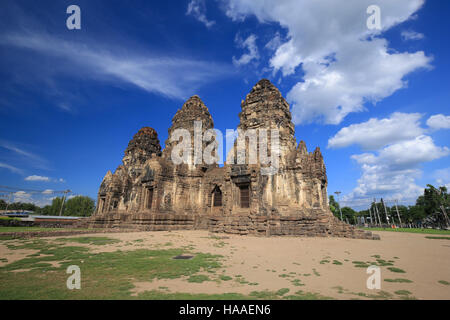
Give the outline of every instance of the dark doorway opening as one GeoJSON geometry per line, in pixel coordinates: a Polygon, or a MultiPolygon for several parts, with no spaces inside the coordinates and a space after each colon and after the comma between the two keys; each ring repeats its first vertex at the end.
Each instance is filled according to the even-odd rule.
{"type": "Polygon", "coordinates": [[[222,193],[219,187],[217,186],[216,186],[213,191],[213,206],[216,207],[221,207],[222,205],[222,193]]]}
{"type": "Polygon", "coordinates": [[[239,186],[240,192],[240,202],[241,208],[249,208],[250,200],[249,185],[247,184],[245,185],[241,185],[239,186]]]}

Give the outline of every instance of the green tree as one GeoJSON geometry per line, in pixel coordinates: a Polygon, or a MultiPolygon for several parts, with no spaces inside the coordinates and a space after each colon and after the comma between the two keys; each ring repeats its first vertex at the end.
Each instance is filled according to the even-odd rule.
{"type": "Polygon", "coordinates": [[[85,196],[76,196],[67,200],[64,206],[64,211],[63,215],[68,216],[85,216],[83,217],[90,216],[94,211],[95,207],[95,203],[93,199],[89,197],[85,196]]]}
{"type": "Polygon", "coordinates": [[[409,206],[407,215],[406,216],[407,221],[410,223],[416,223],[422,221],[426,216],[426,214],[423,206],[419,205],[414,205],[416,206],[409,206]]]}
{"type": "MultiPolygon", "coordinates": [[[[445,186],[437,188],[429,184],[428,184],[424,191],[423,198],[420,198],[420,203],[424,208],[425,214],[428,216],[441,211],[441,205],[447,208],[448,204],[449,196],[447,192],[447,188],[445,186]]],[[[418,201],[419,203],[419,198],[418,201]]]]}
{"type": "Polygon", "coordinates": [[[53,215],[52,207],[51,205],[47,205],[42,208],[41,207],[40,214],[43,215],[53,215]]]}
{"type": "Polygon", "coordinates": [[[52,204],[49,206],[43,207],[46,208],[45,212],[42,213],[45,215],[52,215],[56,216],[59,215],[61,207],[62,201],[62,197],[56,197],[52,199],[52,204]]]}
{"type": "Polygon", "coordinates": [[[340,217],[339,208],[339,204],[335,199],[333,195],[330,195],[329,198],[329,205],[330,209],[332,212],[336,217],[340,217]]]}
{"type": "Polygon", "coordinates": [[[341,209],[342,211],[343,220],[346,221],[347,218],[349,222],[351,224],[356,224],[357,220],[356,218],[357,214],[357,212],[351,208],[349,207],[344,207],[341,209]]]}

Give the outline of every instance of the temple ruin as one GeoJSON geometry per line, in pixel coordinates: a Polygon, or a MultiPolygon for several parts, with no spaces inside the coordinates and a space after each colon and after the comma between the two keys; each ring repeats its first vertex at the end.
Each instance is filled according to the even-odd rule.
{"type": "MultiPolygon", "coordinates": [[[[323,157],[319,148],[309,153],[303,140],[297,146],[289,105],[278,90],[269,80],[263,79],[258,82],[242,102],[238,129],[249,130],[277,129],[279,133],[279,161],[277,174],[264,175],[261,170],[268,165],[246,161],[242,164],[226,161],[221,167],[217,164],[174,164],[171,158],[174,143],[170,138],[175,129],[184,128],[194,135],[194,121],[201,121],[202,134],[215,126],[208,109],[197,95],[187,100],[174,116],[164,150],[162,151],[156,130],[149,127],[141,128],[129,143],[121,164],[114,173],[108,171],[99,188],[96,212],[89,221],[92,227],[121,227],[151,230],[205,229],[214,232],[245,235],[278,236],[332,236],[371,239],[379,239],[377,235],[353,227],[335,218],[329,208],[327,198],[327,176],[323,157]]],[[[228,155],[235,159],[238,155],[235,144],[228,155]]],[[[247,150],[250,142],[246,141],[247,150]]]]}

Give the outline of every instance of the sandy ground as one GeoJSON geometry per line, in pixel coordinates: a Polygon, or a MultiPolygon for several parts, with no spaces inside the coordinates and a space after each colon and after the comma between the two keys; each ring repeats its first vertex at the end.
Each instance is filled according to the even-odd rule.
{"type": "MultiPolygon", "coordinates": [[[[223,274],[232,277],[231,281],[206,281],[202,283],[191,283],[185,278],[144,282],[136,282],[134,293],[155,289],[170,292],[209,293],[226,293],[231,292],[247,294],[253,291],[269,290],[274,291],[284,288],[290,289],[289,295],[300,290],[338,299],[368,298],[357,294],[378,295],[383,292],[389,292],[394,299],[402,298],[394,291],[405,290],[412,292],[410,296],[419,299],[450,299],[450,286],[439,283],[440,279],[450,282],[450,241],[444,240],[426,239],[424,234],[377,232],[381,237],[381,241],[337,238],[310,238],[280,237],[262,238],[258,237],[211,234],[205,231],[174,231],[166,232],[104,233],[99,236],[123,240],[119,243],[89,247],[95,252],[122,250],[134,250],[138,248],[174,248],[192,245],[192,251],[223,255],[223,267],[214,274],[204,273],[214,280],[223,274]],[[393,261],[395,267],[402,269],[407,273],[396,273],[388,270],[388,266],[381,266],[381,290],[367,290],[366,281],[370,275],[366,273],[366,268],[356,268],[352,261],[375,261],[374,255],[378,255],[381,259],[393,261]],[[391,283],[383,280],[401,278],[413,281],[412,283],[391,283]],[[335,259],[343,264],[332,264],[335,259]],[[249,283],[240,283],[237,278],[249,283]]],[[[4,245],[0,245],[0,257],[7,257],[9,262],[26,256],[29,252],[10,251],[4,245]]]]}

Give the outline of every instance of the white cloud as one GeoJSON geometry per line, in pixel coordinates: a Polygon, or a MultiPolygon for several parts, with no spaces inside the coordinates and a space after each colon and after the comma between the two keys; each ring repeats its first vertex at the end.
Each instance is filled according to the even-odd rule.
{"type": "Polygon", "coordinates": [[[277,32],[273,38],[267,43],[266,42],[265,48],[271,50],[275,51],[282,43],[281,37],[279,33],[277,32]]]}
{"type": "Polygon", "coordinates": [[[258,38],[253,34],[249,35],[244,41],[239,35],[236,36],[235,41],[237,44],[239,48],[247,49],[249,53],[245,53],[238,59],[233,56],[232,60],[234,65],[236,66],[240,66],[245,65],[249,63],[253,60],[258,60],[259,58],[259,53],[258,48],[256,44],[256,39],[258,38]]]}
{"type": "Polygon", "coordinates": [[[24,171],[11,165],[9,165],[5,163],[0,162],[0,168],[4,168],[9,170],[14,173],[22,174],[23,172],[24,171]]]}
{"type": "Polygon", "coordinates": [[[18,191],[13,194],[14,198],[13,202],[32,203],[40,207],[51,204],[51,200],[54,198],[47,198],[44,196],[50,194],[51,193],[42,192],[42,194],[37,195],[36,193],[32,193],[23,191],[18,191]]]}
{"type": "Polygon", "coordinates": [[[353,155],[352,158],[360,165],[362,173],[357,186],[351,193],[343,197],[346,201],[351,203],[360,199],[377,198],[399,199],[405,202],[413,203],[417,197],[423,193],[423,187],[417,185],[416,180],[421,177],[422,173],[420,166],[422,163],[431,161],[449,155],[450,151],[447,147],[437,147],[429,136],[420,136],[412,140],[406,141],[391,145],[380,150],[377,154],[371,153],[353,155]]]}
{"type": "Polygon", "coordinates": [[[436,180],[437,186],[445,186],[450,192],[450,168],[446,168],[442,169],[439,169],[434,172],[433,175],[434,176],[436,180]]]}
{"type": "Polygon", "coordinates": [[[36,161],[44,161],[42,158],[34,154],[16,146],[9,142],[3,141],[4,140],[0,141],[0,147],[7,149],[16,153],[27,158],[29,158],[36,161]]]}
{"type": "Polygon", "coordinates": [[[42,194],[53,194],[54,191],[51,189],[47,189],[43,191],[42,194]]]}
{"type": "Polygon", "coordinates": [[[24,191],[18,191],[13,194],[14,198],[14,202],[31,202],[32,200],[32,195],[24,191]]]}
{"type": "Polygon", "coordinates": [[[12,154],[12,158],[15,163],[19,162],[19,160],[26,160],[27,164],[33,167],[43,169],[48,169],[48,164],[47,160],[33,153],[28,151],[21,147],[17,146],[17,144],[4,140],[0,140],[0,148],[3,148],[7,150],[12,154]]]}
{"type": "Polygon", "coordinates": [[[436,114],[438,115],[434,115],[429,118],[426,123],[432,129],[436,129],[434,130],[441,129],[450,129],[450,116],[446,116],[442,114],[436,114]]]}
{"type": "Polygon", "coordinates": [[[25,181],[40,181],[49,182],[50,180],[50,178],[49,177],[34,175],[32,175],[27,177],[26,176],[25,181]]]}
{"type": "Polygon", "coordinates": [[[424,38],[425,37],[424,34],[413,31],[407,30],[405,30],[401,32],[401,37],[402,35],[403,40],[407,41],[408,40],[420,40],[424,38]]]}
{"type": "Polygon", "coordinates": [[[379,160],[388,164],[394,168],[407,168],[412,167],[424,162],[428,162],[449,155],[450,151],[447,147],[440,147],[435,145],[432,138],[426,135],[422,135],[411,140],[405,141],[387,146],[379,152],[379,160]]]}
{"type": "MultiPolygon", "coordinates": [[[[59,73],[94,80],[98,80],[131,84],[146,91],[163,95],[170,98],[185,99],[201,86],[231,73],[230,68],[221,64],[184,58],[157,55],[147,52],[130,52],[128,48],[103,45],[97,43],[80,43],[64,40],[47,34],[27,33],[20,34],[8,34],[0,37],[0,45],[11,46],[33,51],[47,57],[51,57],[55,60],[52,70],[47,70],[50,74],[40,74],[40,78],[46,76],[53,77],[59,73]]],[[[36,60],[40,56],[35,56],[36,60]]]]}
{"type": "Polygon", "coordinates": [[[203,0],[191,0],[188,6],[187,10],[186,15],[191,15],[199,21],[205,24],[206,27],[209,28],[215,24],[215,21],[209,21],[206,17],[206,8],[205,1],[203,0]]]}
{"type": "Polygon", "coordinates": [[[361,167],[361,176],[352,192],[344,196],[343,200],[351,206],[374,198],[382,198],[396,199],[411,203],[423,192],[423,187],[417,185],[416,180],[422,175],[421,164],[450,155],[450,148],[436,146],[432,138],[424,134],[427,130],[421,127],[419,121],[422,115],[415,113],[408,114],[400,113],[394,113],[389,118],[383,119],[373,118],[366,122],[352,125],[341,129],[336,135],[329,140],[329,147],[340,148],[355,144],[374,151],[360,154],[356,154],[351,157],[361,167]]]}
{"type": "Polygon", "coordinates": [[[281,1],[275,0],[260,1],[246,0],[227,0],[225,10],[227,15],[234,20],[241,20],[254,14],[260,22],[277,22],[288,31],[288,41],[279,45],[269,64],[276,71],[281,71],[284,76],[294,74],[301,65],[304,73],[303,81],[297,83],[286,96],[292,105],[293,119],[296,124],[314,121],[322,121],[329,124],[339,124],[348,113],[363,111],[365,102],[375,103],[389,96],[398,90],[408,86],[405,78],[408,74],[420,68],[429,67],[431,59],[421,51],[410,53],[395,52],[389,48],[386,40],[380,37],[382,32],[411,18],[423,6],[424,0],[381,0],[376,2],[381,7],[382,23],[382,30],[368,30],[366,24],[367,17],[366,8],[374,2],[370,0],[349,0],[344,7],[341,2],[332,0],[312,1],[290,0],[281,1]]]}
{"type": "Polygon", "coordinates": [[[382,119],[372,118],[366,122],[355,124],[342,128],[336,135],[329,139],[328,143],[328,147],[333,148],[342,148],[356,143],[366,150],[375,150],[386,145],[414,138],[424,133],[426,130],[420,127],[420,120],[422,115],[418,113],[401,113],[397,112],[392,114],[389,118],[382,119]]]}

